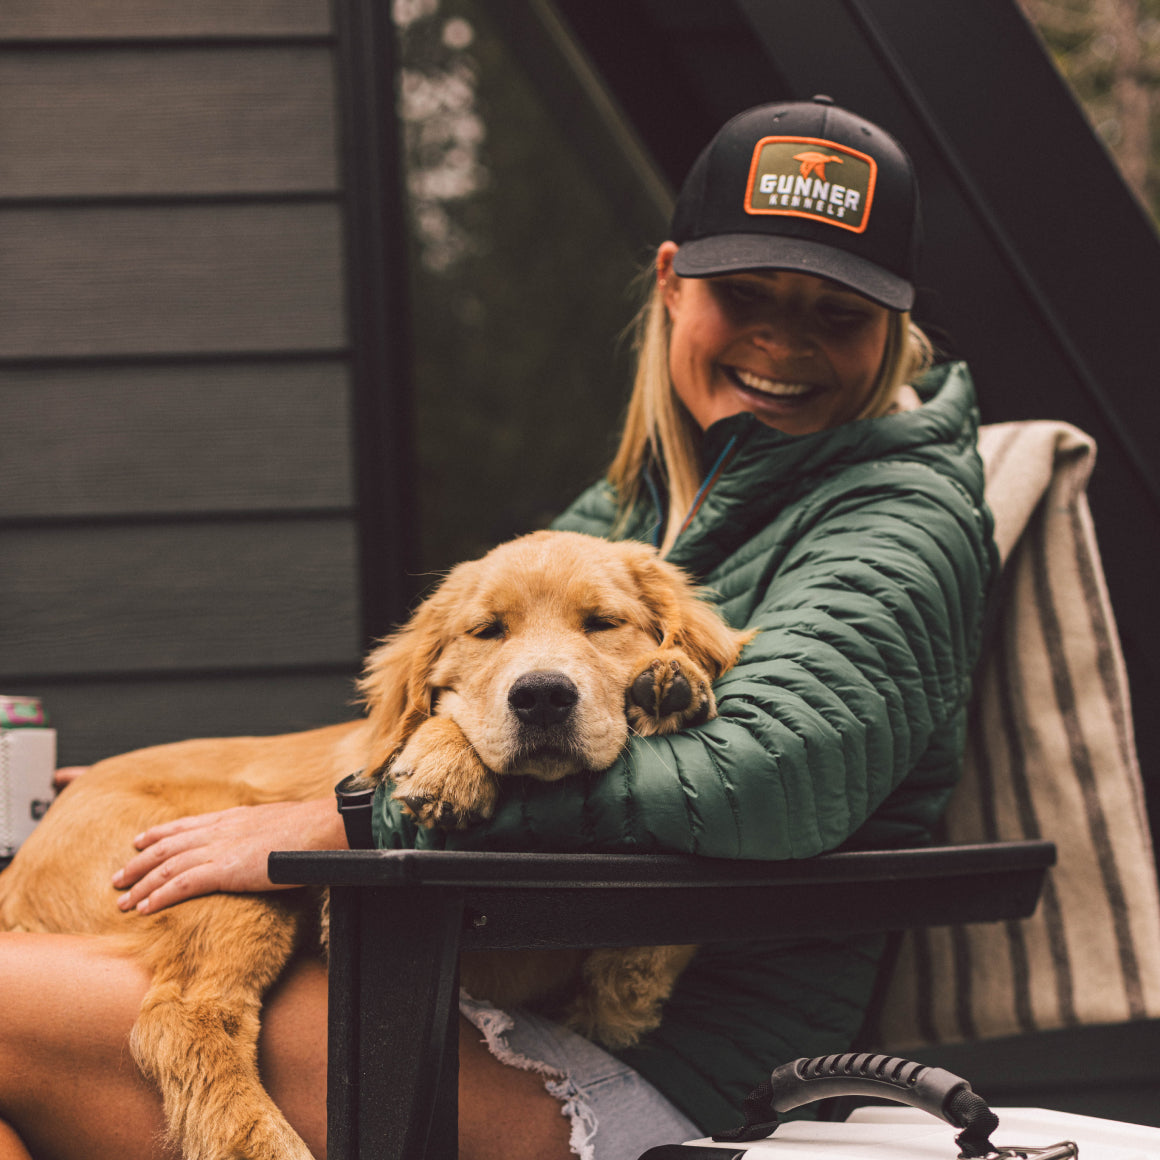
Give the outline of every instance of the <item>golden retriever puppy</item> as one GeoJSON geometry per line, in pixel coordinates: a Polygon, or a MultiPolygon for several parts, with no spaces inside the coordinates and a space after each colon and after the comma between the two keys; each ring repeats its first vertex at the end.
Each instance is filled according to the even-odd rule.
{"type": "MultiPolygon", "coordinates": [[[[262,1088],[255,1062],[261,999],[299,945],[317,934],[317,916],[305,891],[199,897],[151,915],[119,911],[110,878],[133,854],[133,835],[164,821],[232,806],[323,797],[354,769],[393,781],[393,795],[424,825],[458,829],[492,814],[504,776],[532,776],[549,782],[583,770],[602,770],[615,760],[631,733],[665,733],[708,719],[716,713],[710,682],[734,663],[748,636],[727,627],[675,569],[645,546],[547,531],[524,537],[454,569],[405,626],[370,655],[361,687],[369,712],[358,722],[278,737],[191,741],[142,750],[101,762],[67,788],[0,878],[0,929],[98,934],[146,965],[153,978],[130,1038],[134,1059],[161,1090],[170,1131],[189,1160],[308,1160],[309,1153],[262,1088]]],[[[500,1004],[546,1004],[588,1034],[612,1044],[628,1043],[658,1020],[660,1007],[693,948],[632,948],[589,952],[464,954],[461,979],[469,992],[500,1004]]]]}

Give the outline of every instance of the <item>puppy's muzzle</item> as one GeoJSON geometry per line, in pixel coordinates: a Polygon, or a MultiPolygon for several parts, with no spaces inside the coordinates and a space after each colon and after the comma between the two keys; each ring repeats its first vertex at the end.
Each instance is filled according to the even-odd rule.
{"type": "Polygon", "coordinates": [[[558,671],[538,670],[523,674],[512,684],[508,694],[508,703],[516,717],[525,725],[544,727],[557,726],[567,722],[579,700],[579,692],[572,680],[565,674],[558,671]]]}

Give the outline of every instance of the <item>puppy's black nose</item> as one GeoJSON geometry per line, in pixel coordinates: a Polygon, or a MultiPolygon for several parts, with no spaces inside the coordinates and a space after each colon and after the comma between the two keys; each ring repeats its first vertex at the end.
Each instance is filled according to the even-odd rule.
{"type": "Polygon", "coordinates": [[[578,689],[566,674],[556,671],[533,671],[519,677],[510,688],[508,698],[511,708],[522,722],[544,726],[562,723],[570,714],[579,699],[578,689]]]}

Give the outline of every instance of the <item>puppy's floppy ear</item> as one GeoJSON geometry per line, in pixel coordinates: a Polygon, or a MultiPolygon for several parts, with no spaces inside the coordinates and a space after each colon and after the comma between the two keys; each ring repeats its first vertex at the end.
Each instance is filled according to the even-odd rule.
{"type": "Polygon", "coordinates": [[[388,637],[368,656],[358,688],[367,709],[371,726],[372,750],[381,762],[387,760],[433,712],[431,676],[446,642],[447,580],[420,605],[407,624],[388,637]]]}
{"type": "Polygon", "coordinates": [[[695,587],[683,571],[657,556],[652,550],[642,545],[632,562],[641,596],[654,617],[662,648],[679,648],[715,679],[735,664],[743,646],[756,635],[756,631],[741,631],[731,628],[710,604],[697,596],[695,587]]]}

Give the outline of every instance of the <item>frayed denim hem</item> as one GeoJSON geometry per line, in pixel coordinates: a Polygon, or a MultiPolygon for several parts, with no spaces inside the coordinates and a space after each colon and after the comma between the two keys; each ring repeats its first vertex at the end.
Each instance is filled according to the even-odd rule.
{"type": "Polygon", "coordinates": [[[702,1135],[700,1131],[636,1071],[583,1037],[539,1015],[519,1009],[505,1011],[460,992],[460,1011],[480,1032],[492,1055],[507,1065],[543,1075],[547,1092],[561,1103],[561,1113],[570,1120],[570,1150],[582,1160],[631,1160],[653,1145],[680,1142],[702,1135]]]}

